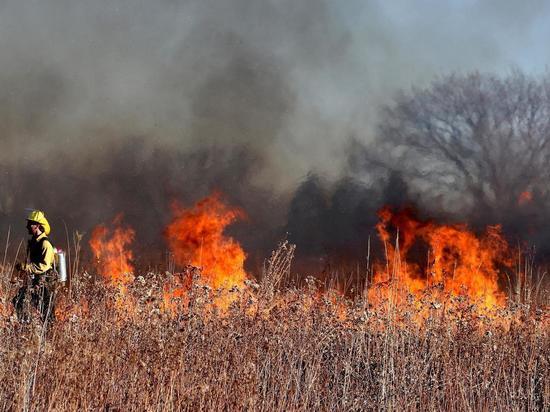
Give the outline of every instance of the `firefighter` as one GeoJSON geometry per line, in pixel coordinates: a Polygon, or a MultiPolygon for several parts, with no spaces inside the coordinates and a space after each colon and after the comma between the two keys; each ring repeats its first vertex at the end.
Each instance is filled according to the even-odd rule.
{"type": "Polygon", "coordinates": [[[43,212],[36,210],[30,213],[27,219],[27,228],[28,232],[31,237],[28,242],[27,251],[27,258],[25,263],[18,263],[14,268],[24,275],[24,283],[13,300],[18,319],[22,321],[28,321],[28,310],[26,310],[26,303],[30,302],[33,307],[39,311],[42,321],[45,322],[47,318],[53,319],[53,298],[54,296],[52,287],[54,275],[54,249],[48,237],[50,230],[50,225],[43,212]]]}

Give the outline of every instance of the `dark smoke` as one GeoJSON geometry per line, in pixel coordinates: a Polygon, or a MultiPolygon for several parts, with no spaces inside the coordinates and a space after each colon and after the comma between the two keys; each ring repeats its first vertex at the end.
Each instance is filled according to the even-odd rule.
{"type": "MultiPolygon", "coordinates": [[[[414,204],[441,219],[453,219],[441,198],[426,198],[404,163],[390,161],[379,153],[378,110],[398,88],[425,84],[437,73],[458,70],[484,69],[499,72],[510,65],[508,55],[544,57],[547,43],[525,50],[533,27],[547,30],[539,18],[548,8],[541,3],[536,10],[500,1],[496,12],[485,3],[412,5],[408,2],[349,1],[344,5],[318,0],[263,2],[252,0],[168,0],[158,1],[102,0],[84,3],[66,0],[0,1],[0,226],[4,233],[10,225],[16,236],[24,236],[25,207],[43,208],[53,221],[55,242],[65,245],[64,229],[88,232],[98,223],[108,222],[120,211],[139,234],[136,249],[140,263],[163,259],[162,227],[170,220],[170,202],[176,199],[189,206],[215,189],[224,193],[227,201],[246,210],[248,218],[231,229],[250,254],[248,264],[255,272],[276,242],[286,237],[297,244],[300,259],[310,262],[362,259],[376,220],[376,210],[384,204],[414,204]]],[[[522,231],[517,222],[543,222],[544,194],[533,188],[533,203],[521,210],[522,218],[502,216],[511,234],[522,231]]],[[[475,223],[489,221],[485,217],[463,216],[475,223]]]]}

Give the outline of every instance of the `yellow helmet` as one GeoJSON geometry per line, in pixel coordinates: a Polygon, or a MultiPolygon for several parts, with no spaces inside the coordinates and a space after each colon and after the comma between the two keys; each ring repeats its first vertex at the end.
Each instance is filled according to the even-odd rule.
{"type": "Polygon", "coordinates": [[[37,210],[31,211],[27,219],[29,221],[35,222],[43,226],[45,235],[49,235],[51,228],[49,223],[45,216],[44,212],[37,210]]]}

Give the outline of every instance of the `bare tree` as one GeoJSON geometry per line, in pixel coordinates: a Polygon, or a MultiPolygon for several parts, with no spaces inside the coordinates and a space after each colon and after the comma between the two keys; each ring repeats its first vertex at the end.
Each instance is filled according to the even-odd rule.
{"type": "Polygon", "coordinates": [[[487,213],[506,212],[518,207],[522,194],[530,201],[535,193],[538,201],[547,200],[550,171],[550,77],[546,75],[538,77],[529,76],[518,71],[514,71],[503,79],[494,75],[475,73],[466,76],[452,75],[438,79],[425,89],[413,88],[412,92],[399,95],[394,104],[384,108],[379,129],[378,147],[383,148],[391,167],[401,171],[417,189],[432,196],[447,197],[452,203],[461,200],[461,207],[468,205],[487,213]]]}

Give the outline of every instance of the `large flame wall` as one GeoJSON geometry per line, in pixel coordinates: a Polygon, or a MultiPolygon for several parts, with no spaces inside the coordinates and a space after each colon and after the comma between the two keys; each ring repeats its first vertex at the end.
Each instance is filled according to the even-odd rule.
{"type": "Polygon", "coordinates": [[[379,284],[390,283],[393,279],[402,287],[403,292],[413,294],[418,297],[427,289],[433,287],[439,288],[445,293],[455,295],[466,295],[488,307],[503,304],[504,296],[498,285],[499,267],[510,267],[512,262],[509,247],[498,226],[489,226],[481,236],[477,236],[464,225],[441,225],[428,221],[423,222],[415,217],[412,209],[404,209],[395,213],[389,208],[384,208],[379,213],[380,221],[377,226],[379,236],[384,245],[387,255],[385,263],[377,265],[374,281],[379,284]],[[425,269],[408,256],[414,242],[424,242],[427,246],[426,265],[425,269]],[[392,242],[392,230],[398,234],[398,238],[392,242]]]}

